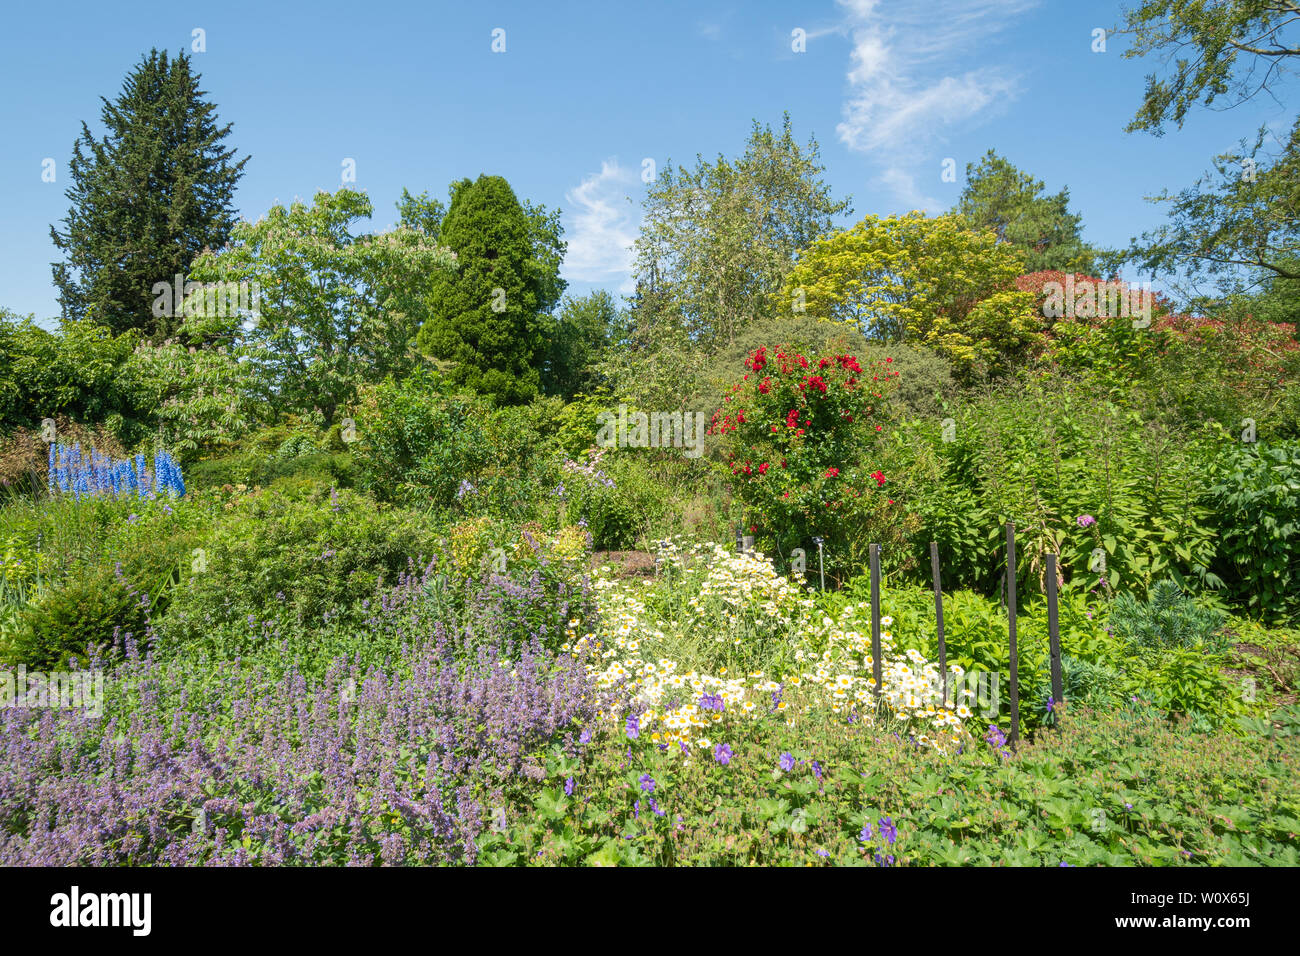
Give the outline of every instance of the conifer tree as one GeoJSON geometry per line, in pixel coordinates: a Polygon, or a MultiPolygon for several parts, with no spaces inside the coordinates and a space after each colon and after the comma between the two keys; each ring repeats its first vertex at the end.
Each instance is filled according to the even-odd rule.
{"type": "Polygon", "coordinates": [[[218,126],[215,105],[207,101],[185,53],[173,58],[153,48],[127,76],[115,102],[101,97],[105,136],[98,140],[84,122],[69,165],[71,185],[65,194],[72,203],[62,229],[51,226],[51,237],[66,261],[51,264],[63,319],[91,319],[117,332],[136,328],[151,336],[166,336],[176,329],[180,317],[154,314],[155,283],[172,283],[176,273],[185,274],[201,250],[224,246],[236,221],[232,195],[248,157],[235,161],[235,151],[222,145],[232,126],[218,126]]]}
{"type": "Polygon", "coordinates": [[[520,202],[503,177],[482,175],[475,181],[465,180],[452,184],[451,203],[439,225],[439,241],[457,253],[458,271],[436,277],[427,318],[417,339],[422,350],[445,365],[452,380],[508,404],[526,403],[539,393],[547,330],[554,324],[548,315],[565,287],[557,272],[564,251],[558,216],[520,202]]]}

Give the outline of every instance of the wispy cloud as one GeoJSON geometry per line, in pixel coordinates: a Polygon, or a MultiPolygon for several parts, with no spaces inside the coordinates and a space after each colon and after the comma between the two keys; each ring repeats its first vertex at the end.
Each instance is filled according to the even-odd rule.
{"type": "Polygon", "coordinates": [[[1016,77],[1007,66],[987,63],[967,70],[955,69],[966,55],[977,52],[985,59],[992,36],[1012,24],[1014,17],[1036,5],[1037,0],[936,0],[904,9],[874,0],[839,0],[852,41],[847,98],[837,133],[848,148],[871,155],[882,168],[877,180],[910,206],[934,209],[944,204],[925,195],[916,183],[916,166],[957,127],[980,120],[1017,95],[1016,77]]]}
{"type": "Polygon", "coordinates": [[[566,193],[568,208],[564,217],[568,247],[562,271],[565,278],[574,281],[605,284],[617,281],[621,292],[630,292],[633,257],[631,248],[636,238],[639,222],[639,212],[628,198],[629,188],[640,180],[633,171],[620,166],[616,158],[603,161],[600,171],[584,178],[578,186],[566,193]]]}

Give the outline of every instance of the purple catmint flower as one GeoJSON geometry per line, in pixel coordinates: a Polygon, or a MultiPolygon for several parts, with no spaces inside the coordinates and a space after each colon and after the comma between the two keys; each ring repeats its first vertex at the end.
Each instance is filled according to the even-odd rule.
{"type": "Polygon", "coordinates": [[[1081,528],[1086,528],[1091,526],[1097,522],[1094,516],[1087,514],[1083,514],[1076,517],[1076,524],[1081,528]]]}
{"type": "MultiPolygon", "coordinates": [[[[393,667],[382,673],[359,659],[338,658],[310,677],[301,668],[314,659],[283,648],[241,660],[217,661],[201,675],[155,661],[149,651],[155,635],[121,641],[123,656],[106,671],[103,714],[44,708],[0,708],[0,793],[13,820],[43,821],[40,826],[0,829],[0,866],[242,865],[397,864],[443,865],[476,862],[478,840],[493,823],[479,796],[489,770],[504,774],[503,786],[516,787],[538,769],[529,756],[595,722],[602,705],[580,661],[551,651],[516,622],[555,607],[539,586],[508,597],[502,584],[490,584],[466,606],[475,627],[449,627],[424,598],[428,572],[403,576],[397,586],[382,589],[372,607],[374,636],[395,641],[393,667]],[[178,807],[203,825],[177,827],[178,807]]],[[[570,776],[564,792],[577,788],[570,776]]]]}
{"type": "Polygon", "coordinates": [[[590,743],[592,736],[591,728],[584,728],[579,735],[579,743],[583,745],[590,743]]]}

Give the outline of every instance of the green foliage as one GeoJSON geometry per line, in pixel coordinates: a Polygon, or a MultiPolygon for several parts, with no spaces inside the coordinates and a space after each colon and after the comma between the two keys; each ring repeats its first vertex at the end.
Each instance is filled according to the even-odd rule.
{"type": "Polygon", "coordinates": [[[230,446],[251,425],[253,415],[249,400],[253,385],[249,367],[223,346],[188,349],[180,343],[169,340],[160,346],[147,342],[138,345],[122,368],[124,388],[130,392],[135,407],[153,410],[153,417],[158,423],[158,439],[188,464],[203,451],[230,446]]]}
{"type": "Polygon", "coordinates": [[[1172,581],[1160,581],[1151,588],[1148,599],[1144,602],[1127,592],[1118,595],[1112,605],[1110,621],[1116,636],[1123,640],[1129,653],[1140,657],[1151,658],[1171,649],[1199,649],[1208,654],[1221,654],[1227,650],[1227,640],[1222,631],[1226,616],[1220,611],[1199,606],[1172,581]]]}
{"type": "Polygon", "coordinates": [[[138,343],[137,334],[129,331],[118,335],[90,321],[65,321],[57,333],[39,327],[30,316],[21,320],[4,309],[0,311],[0,399],[1,427],[36,426],[42,419],[64,416],[83,422],[104,422],[123,439],[137,439],[152,409],[135,410],[123,385],[121,374],[138,343]]]}
{"type": "Polygon", "coordinates": [[[92,656],[103,656],[96,651],[119,643],[129,631],[142,638],[147,618],[148,605],[108,568],[92,566],[80,570],[47,591],[27,606],[23,619],[8,652],[15,661],[34,669],[65,667],[73,657],[84,663],[92,656]]]}
{"type": "Polygon", "coordinates": [[[585,521],[597,550],[619,550],[647,546],[670,508],[670,492],[654,473],[654,467],[633,449],[625,449],[606,457],[596,456],[595,460],[587,463],[591,471],[590,475],[577,470],[567,470],[562,477],[565,492],[566,512],[572,519],[585,521]]]}
{"type": "Polygon", "coordinates": [[[331,486],[352,487],[358,479],[359,465],[340,439],[338,426],[326,432],[291,418],[284,423],[248,432],[222,453],[200,458],[187,465],[186,480],[197,489],[211,489],[234,485],[326,490],[331,486]]]}
{"type": "MultiPolygon", "coordinates": [[[[428,285],[454,266],[449,251],[412,227],[401,227],[382,234],[362,235],[352,232],[356,222],[373,214],[371,201],[364,193],[344,188],[335,193],[319,192],[310,207],[297,201],[288,208],[277,205],[255,223],[240,223],[233,231],[230,247],[204,253],[192,264],[192,278],[203,282],[256,283],[262,292],[250,326],[244,334],[244,355],[258,375],[260,390],[276,413],[314,414],[328,428],[343,408],[355,400],[360,384],[407,371],[413,362],[409,346],[416,333],[428,285]]],[[[201,321],[217,320],[206,301],[196,305],[201,321]]]]}
{"type": "Polygon", "coordinates": [[[868,216],[852,228],[813,243],[801,253],[797,267],[786,276],[780,298],[816,315],[855,325],[871,338],[922,344],[940,353],[968,376],[1005,372],[1009,364],[1023,355],[1043,320],[1034,312],[1032,295],[1012,289],[1012,281],[1025,270],[1022,254],[1012,245],[1000,242],[993,231],[974,232],[955,213],[933,218],[916,211],[904,216],[880,217],[868,216]]]}
{"type": "Polygon", "coordinates": [[[557,395],[569,400],[597,385],[597,375],[594,367],[598,358],[609,345],[619,320],[619,314],[613,298],[607,291],[597,290],[586,296],[577,298],[569,297],[564,300],[548,337],[542,386],[547,395],[557,395]]]}
{"type": "Polygon", "coordinates": [[[779,134],[755,121],[743,156],[709,162],[698,156],[693,170],[667,163],[650,184],[644,202],[645,217],[635,245],[637,284],[636,319],[638,337],[654,338],[656,325],[665,324],[683,333],[698,348],[708,349],[731,342],[750,321],[769,313],[768,299],[780,286],[800,249],[831,231],[835,218],[851,210],[849,200],[835,200],[822,178],[818,144],[812,139],[803,147],[795,140],[787,113],[779,134]]]}
{"type": "Polygon", "coordinates": [[[1217,110],[1239,104],[1261,92],[1270,93],[1275,70],[1290,57],[1300,56],[1300,47],[1286,30],[1294,21],[1294,10],[1289,4],[1244,0],[1229,0],[1219,3],[1181,3],[1174,0],[1144,0],[1137,6],[1125,10],[1125,24],[1120,33],[1134,36],[1134,41],[1124,53],[1126,59],[1158,54],[1171,69],[1170,76],[1147,75],[1144,99],[1128,129],[1162,133],[1163,124],[1171,120],[1181,127],[1188,111],[1199,103],[1209,107],[1226,95],[1234,100],[1217,110]]]}
{"type": "Polygon", "coordinates": [[[812,554],[821,537],[836,575],[862,564],[868,541],[896,541],[902,528],[885,486],[889,480],[873,455],[885,420],[881,407],[897,376],[890,357],[874,366],[863,367],[855,356],[840,354],[806,356],[782,344],[771,349],[760,347],[745,362],[748,372],[734,386],[713,418],[711,432],[722,436],[724,467],[749,512],[748,519],[782,556],[799,547],[812,554]]]}
{"type": "Polygon", "coordinates": [[[1124,686],[1122,673],[1116,668],[1107,664],[1082,659],[1063,653],[1061,658],[1062,690],[1063,698],[1072,707],[1079,706],[1101,710],[1111,708],[1122,699],[1124,686]]]}
{"type": "Polygon", "coordinates": [[[395,583],[400,572],[421,569],[437,552],[437,534],[414,513],[380,508],[367,496],[345,490],[332,497],[326,493],[299,500],[269,492],[232,498],[201,544],[206,556],[201,566],[186,566],[166,613],[157,624],[164,646],[171,649],[190,648],[225,653],[267,642],[278,626],[312,628],[340,621],[356,625],[368,616],[362,603],[374,597],[380,579],[395,583]]]}
{"type": "Polygon", "coordinates": [[[457,255],[458,271],[435,277],[429,296],[429,314],[418,332],[421,349],[444,365],[451,380],[506,404],[528,403],[540,390],[539,357],[545,352],[543,315],[552,308],[563,286],[558,277],[558,265],[564,249],[557,217],[530,215],[503,177],[483,175],[476,181],[465,180],[453,185],[451,204],[440,224],[439,239],[457,255]]]}
{"type": "Polygon", "coordinates": [[[1081,240],[1081,216],[1069,212],[1069,189],[1043,196],[1044,184],[1018,169],[992,149],[977,164],[967,163],[966,183],[955,209],[974,230],[993,230],[1000,242],[1007,243],[1021,251],[1025,259],[1025,271],[1057,270],[1071,272],[1092,272],[1093,251],[1081,240]]]}
{"type": "Polygon", "coordinates": [[[1294,836],[1300,826],[1300,796],[1295,785],[1298,753],[1293,740],[1243,740],[1226,732],[1209,736],[1153,720],[1142,709],[1116,709],[1106,713],[1066,714],[1058,729],[1003,759],[982,743],[952,758],[933,754],[867,724],[817,717],[758,720],[727,742],[734,753],[725,767],[705,747],[688,756],[629,741],[620,734],[603,734],[576,756],[555,745],[538,754],[542,780],[508,792],[503,832],[483,834],[480,863],[499,865],[815,865],[883,866],[1294,865],[1299,861],[1294,836]],[[788,772],[778,765],[783,752],[795,762],[788,772]]]}
{"type": "Polygon", "coordinates": [[[206,508],[187,499],[173,506],[166,501],[88,499],[81,502],[61,498],[37,503],[15,502],[0,511],[0,545],[5,559],[0,581],[7,596],[18,596],[5,627],[7,650],[0,646],[0,654],[33,668],[66,664],[73,655],[84,663],[91,649],[120,643],[125,632],[143,640],[146,621],[167,606],[181,564],[189,562],[209,516],[206,508]]]}
{"type": "Polygon", "coordinates": [[[557,440],[560,447],[571,457],[575,457],[595,447],[600,424],[599,414],[618,404],[605,389],[598,389],[590,394],[577,393],[563,407],[557,416],[557,440]]]}
{"type": "Polygon", "coordinates": [[[1206,502],[1212,514],[1219,556],[1216,568],[1225,581],[1230,594],[1254,614],[1271,621],[1300,619],[1300,550],[1295,543],[1300,530],[1300,444],[1258,442],[1229,446],[1213,464],[1212,484],[1206,491],[1206,502]]]}
{"type": "Polygon", "coordinates": [[[528,405],[492,409],[483,398],[455,391],[444,377],[423,371],[400,381],[386,381],[367,393],[358,414],[356,459],[360,470],[360,486],[382,500],[418,504],[443,512],[453,509],[528,517],[532,504],[554,487],[558,468],[556,435],[560,427],[561,404],[555,399],[539,399],[528,405]]]}
{"type": "Polygon", "coordinates": [[[1177,426],[1148,420],[1064,379],[997,388],[954,409],[947,431],[941,421],[905,424],[897,440],[899,497],[917,511],[922,528],[913,540],[920,566],[928,569],[928,543],[938,540],[947,584],[995,592],[1004,567],[1005,522],[1014,520],[1022,554],[1022,584],[1041,577],[1041,554],[1057,552],[1067,580],[1086,588],[1145,590],[1154,580],[1170,575],[1182,585],[1217,587],[1221,582],[1212,569],[1216,545],[1210,510],[1202,498],[1207,486],[1206,466],[1217,445],[1177,426]]]}
{"type": "Polygon", "coordinates": [[[67,261],[52,265],[64,319],[90,319],[119,332],[137,328],[163,337],[174,328],[174,318],[153,311],[155,282],[171,283],[176,274],[184,275],[202,250],[224,246],[235,222],[233,195],[248,158],[234,161],[235,151],[222,145],[231,127],[218,125],[213,104],[205,100],[189,57],[183,52],[173,59],[154,49],[127,75],[116,101],[104,100],[101,116],[107,134],[97,140],[84,123],[67,170],[72,183],[66,194],[72,204],[62,230],[51,227],[51,238],[67,261]]]}
{"type": "Polygon", "coordinates": [[[1161,653],[1156,659],[1140,659],[1129,667],[1129,684],[1162,713],[1190,716],[1196,729],[1205,730],[1235,719],[1248,711],[1249,685],[1243,686],[1221,670],[1222,659],[1199,648],[1174,647],[1161,653]]]}
{"type": "Polygon", "coordinates": [[[400,381],[389,380],[374,387],[362,403],[357,420],[357,435],[360,445],[361,488],[383,500],[426,500],[439,507],[449,507],[455,498],[459,482],[482,465],[487,451],[481,430],[485,406],[471,397],[456,394],[441,377],[423,371],[400,381]]]}

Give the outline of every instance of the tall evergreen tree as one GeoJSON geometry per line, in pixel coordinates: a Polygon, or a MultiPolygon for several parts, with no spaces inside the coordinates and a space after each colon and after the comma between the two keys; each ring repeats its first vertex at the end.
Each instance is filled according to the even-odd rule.
{"type": "Polygon", "coordinates": [[[456,252],[459,268],[455,273],[437,277],[431,294],[429,314],[420,331],[417,344],[431,357],[447,363],[450,378],[507,404],[526,403],[539,393],[547,316],[565,288],[557,273],[564,250],[557,213],[549,214],[542,208],[521,204],[503,177],[482,175],[474,182],[467,179],[452,184],[450,205],[438,225],[438,241],[456,252]]]}
{"type": "Polygon", "coordinates": [[[1045,196],[1043,184],[990,149],[978,165],[967,164],[967,182],[955,209],[974,229],[993,229],[1000,242],[1005,242],[1025,253],[1027,272],[1049,270],[1091,272],[1096,253],[1082,241],[1081,216],[1069,212],[1069,189],[1045,196]]]}
{"type": "Polygon", "coordinates": [[[174,59],[155,48],[128,74],[116,102],[101,97],[105,137],[97,140],[84,122],[69,165],[71,185],[66,194],[72,204],[62,230],[51,226],[51,237],[66,260],[51,265],[64,319],[92,319],[118,332],[134,327],[152,335],[167,335],[179,325],[179,317],[154,315],[154,285],[185,273],[202,249],[224,246],[236,221],[232,195],[248,157],[235,161],[235,151],[222,145],[232,126],[218,126],[215,105],[205,100],[189,58],[183,52],[174,59]]]}

